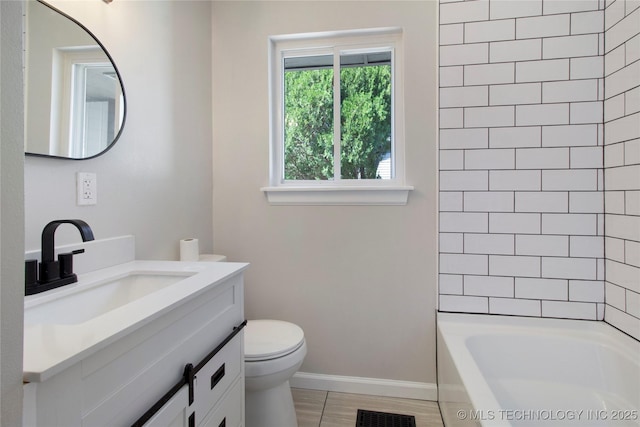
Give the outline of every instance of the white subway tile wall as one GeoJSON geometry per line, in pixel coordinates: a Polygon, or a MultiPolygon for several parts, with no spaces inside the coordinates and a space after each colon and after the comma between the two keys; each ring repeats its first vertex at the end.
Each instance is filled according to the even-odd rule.
{"type": "Polygon", "coordinates": [[[617,0],[608,6],[620,16],[616,19],[605,18],[604,0],[529,0],[525,1],[473,0],[440,2],[440,242],[439,309],[445,311],[588,319],[603,319],[605,292],[616,294],[615,309],[631,317],[640,310],[640,299],[620,294],[640,291],[640,279],[629,276],[640,271],[640,244],[627,247],[625,242],[639,243],[640,239],[629,239],[627,229],[639,221],[620,219],[619,212],[640,211],[640,190],[629,199],[624,196],[640,185],[628,183],[632,176],[640,177],[640,144],[631,145],[633,138],[639,143],[640,99],[636,70],[640,49],[637,21],[640,9],[628,10],[617,0]],[[604,284],[604,166],[603,145],[615,147],[615,172],[606,172],[613,182],[606,187],[620,191],[615,199],[616,215],[606,215],[606,223],[616,223],[617,234],[608,236],[607,247],[615,247],[618,255],[615,261],[617,282],[607,273],[607,290],[604,284]],[[615,80],[605,95],[605,49],[616,52],[618,65],[609,73],[615,80]],[[603,105],[605,99],[615,107],[611,120],[614,135],[604,136],[603,105]],[[616,45],[603,38],[606,19],[614,29],[622,19],[637,20],[616,29],[616,45]],[[625,53],[616,49],[620,43],[629,43],[625,53]],[[627,263],[630,256],[637,265],[627,263]]]}
{"type": "MultiPolygon", "coordinates": [[[[605,74],[605,113],[604,117],[605,139],[604,177],[605,189],[605,286],[604,290],[605,320],[640,340],[640,337],[640,138],[640,0],[616,0],[608,3],[605,12],[605,50],[604,54],[605,74]]],[[[573,293],[582,298],[596,297],[581,289],[573,293]]],[[[595,246],[587,244],[579,250],[588,252],[597,250],[595,246]]]]}

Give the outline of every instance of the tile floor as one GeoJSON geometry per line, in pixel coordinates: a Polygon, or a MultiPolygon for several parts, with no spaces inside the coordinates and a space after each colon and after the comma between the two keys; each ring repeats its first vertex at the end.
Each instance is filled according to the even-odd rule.
{"type": "Polygon", "coordinates": [[[362,395],[314,390],[299,389],[293,388],[292,392],[296,409],[299,427],[355,427],[357,410],[360,409],[409,415],[416,416],[416,427],[444,427],[437,402],[362,395]]]}

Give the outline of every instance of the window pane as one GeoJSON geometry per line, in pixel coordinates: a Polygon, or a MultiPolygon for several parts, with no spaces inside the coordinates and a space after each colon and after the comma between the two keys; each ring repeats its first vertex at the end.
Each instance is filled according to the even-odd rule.
{"type": "Polygon", "coordinates": [[[340,72],[341,86],[341,179],[392,179],[391,156],[392,137],[391,128],[391,52],[342,55],[340,72]]]}
{"type": "Polygon", "coordinates": [[[327,180],[333,178],[333,80],[333,55],[294,58],[286,58],[284,64],[284,103],[285,107],[284,118],[284,179],[289,180],[327,180]]]}

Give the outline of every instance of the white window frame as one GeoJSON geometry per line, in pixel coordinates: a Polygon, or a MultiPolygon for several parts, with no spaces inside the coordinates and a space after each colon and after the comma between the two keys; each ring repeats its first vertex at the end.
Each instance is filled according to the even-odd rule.
{"type": "MultiPolygon", "coordinates": [[[[100,46],[92,45],[87,46],[54,48],[53,52],[51,107],[50,149],[49,154],[74,158],[81,157],[87,149],[87,143],[84,137],[85,115],[86,107],[85,103],[86,89],[85,72],[87,68],[96,67],[114,69],[113,65],[100,46]]],[[[115,104],[115,120],[116,132],[123,119],[123,111],[124,99],[120,85],[116,85],[115,104]]]]}
{"type": "MultiPolygon", "coordinates": [[[[379,28],[373,29],[274,36],[269,38],[270,153],[269,186],[262,188],[270,204],[285,205],[406,205],[409,193],[414,188],[405,184],[404,110],[403,105],[404,85],[402,67],[403,62],[402,33],[401,28],[379,28]],[[332,180],[284,180],[284,131],[283,127],[284,105],[284,59],[291,57],[329,55],[334,55],[334,63],[340,64],[340,54],[371,52],[377,51],[392,51],[392,179],[340,179],[340,164],[334,166],[336,177],[332,180]]],[[[339,110],[334,109],[334,139],[337,143],[334,152],[339,152],[340,124],[339,110]]],[[[334,91],[340,92],[339,79],[335,78],[334,91]]]]}

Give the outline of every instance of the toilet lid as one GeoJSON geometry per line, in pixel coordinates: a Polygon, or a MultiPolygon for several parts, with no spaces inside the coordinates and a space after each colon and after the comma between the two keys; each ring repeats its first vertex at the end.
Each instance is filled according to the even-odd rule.
{"type": "Polygon", "coordinates": [[[272,359],[286,355],[292,352],[301,346],[304,340],[304,334],[302,329],[298,326],[292,323],[276,320],[252,320],[247,322],[244,331],[245,360],[265,360],[272,359]]]}

